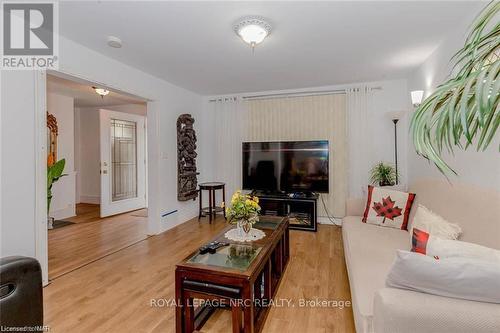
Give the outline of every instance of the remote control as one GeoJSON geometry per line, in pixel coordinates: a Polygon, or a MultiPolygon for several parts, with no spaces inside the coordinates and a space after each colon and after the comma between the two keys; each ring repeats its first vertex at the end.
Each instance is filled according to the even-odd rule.
{"type": "Polygon", "coordinates": [[[199,253],[202,254],[211,253],[209,254],[214,254],[218,248],[229,245],[229,243],[223,243],[216,241],[206,244],[199,248],[199,253]]]}

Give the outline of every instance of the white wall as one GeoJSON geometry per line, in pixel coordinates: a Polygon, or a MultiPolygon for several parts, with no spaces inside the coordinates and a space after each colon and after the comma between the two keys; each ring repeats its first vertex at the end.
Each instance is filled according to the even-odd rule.
{"type": "MultiPolygon", "coordinates": [[[[201,113],[202,101],[201,96],[176,86],[86,48],[61,36],[60,41],[60,71],[118,90],[124,91],[152,100],[148,104],[148,140],[150,149],[148,151],[149,197],[149,233],[156,233],[170,228],[197,215],[197,203],[193,201],[178,202],[176,196],[177,180],[176,145],[176,119],[180,113],[192,113],[197,120],[201,113]],[[176,214],[169,215],[167,219],[161,219],[162,213],[177,210],[176,214]]],[[[44,216],[35,221],[35,155],[37,150],[34,144],[36,131],[35,122],[38,116],[35,106],[37,74],[29,71],[2,71],[1,84],[2,130],[2,189],[1,256],[21,254],[46,260],[46,243],[37,247],[35,241],[35,231],[39,224],[46,225],[44,216]]],[[[202,138],[206,129],[201,122],[196,122],[196,129],[202,138]]],[[[202,173],[207,168],[203,160],[198,159],[199,169],[202,173]]],[[[43,185],[37,190],[43,195],[43,185]]]]}
{"type": "Polygon", "coordinates": [[[366,150],[371,152],[371,155],[374,162],[382,161],[394,163],[394,125],[391,118],[391,112],[402,112],[403,116],[399,121],[397,125],[398,153],[398,166],[400,177],[399,182],[405,186],[408,181],[408,166],[407,159],[408,153],[407,149],[408,141],[408,116],[410,108],[410,101],[407,92],[407,80],[393,80],[389,81],[383,81],[376,83],[371,83],[370,85],[377,85],[383,88],[381,91],[374,91],[372,101],[368,111],[373,115],[373,125],[372,132],[374,135],[371,142],[367,142],[366,150]]]}
{"type": "Polygon", "coordinates": [[[35,155],[34,151],[35,141],[35,120],[34,114],[35,94],[35,73],[30,71],[0,71],[1,81],[1,152],[2,156],[1,161],[1,201],[1,249],[0,256],[16,255],[35,256],[35,155]]]}
{"type": "Polygon", "coordinates": [[[77,187],[76,194],[78,199],[78,203],[87,203],[100,204],[100,148],[99,135],[95,135],[99,132],[99,114],[97,109],[91,108],[76,108],[75,113],[77,114],[76,119],[75,126],[78,132],[77,145],[75,145],[75,152],[78,161],[77,168],[77,187]]]}
{"type": "Polygon", "coordinates": [[[147,108],[146,104],[126,104],[124,105],[118,105],[103,107],[106,109],[122,112],[146,116],[147,114],[147,108]]]}
{"type": "Polygon", "coordinates": [[[76,205],[75,191],[76,177],[74,163],[74,102],[73,98],[53,93],[47,93],[47,110],[56,117],[58,126],[57,159],[59,160],[64,158],[66,161],[64,172],[67,176],[61,178],[53,185],[52,192],[53,196],[50,209],[50,216],[56,219],[64,219],[75,215],[75,203],[76,205]]]}
{"type": "MultiPolygon", "coordinates": [[[[458,176],[451,175],[449,181],[475,185],[484,188],[500,191],[500,157],[498,151],[500,140],[498,134],[496,139],[485,152],[477,152],[473,146],[466,151],[455,149],[455,156],[445,153],[445,159],[458,174],[458,176]]],[[[450,58],[463,46],[468,28],[476,13],[471,13],[470,17],[463,21],[462,25],[455,28],[435,51],[409,78],[408,90],[425,90],[425,96],[429,96],[437,86],[446,80],[451,71],[450,58]]],[[[409,142],[409,177],[412,182],[423,178],[440,179],[445,178],[435,166],[415,153],[412,142],[409,142]]]]}

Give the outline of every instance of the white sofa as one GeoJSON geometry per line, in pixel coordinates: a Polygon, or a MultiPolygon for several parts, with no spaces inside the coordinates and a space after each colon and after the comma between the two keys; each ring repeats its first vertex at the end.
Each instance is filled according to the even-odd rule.
{"type": "MultiPolygon", "coordinates": [[[[485,303],[451,298],[385,287],[386,276],[395,257],[396,249],[409,250],[410,242],[409,233],[405,231],[362,223],[361,219],[367,199],[348,200],[346,210],[348,216],[344,218],[342,228],[345,257],[349,278],[356,329],[357,333],[372,332],[380,333],[387,332],[500,332],[500,304],[485,303]]],[[[450,185],[447,181],[423,180],[409,186],[409,191],[417,194],[413,209],[422,204],[451,222],[458,223],[463,229],[462,240],[500,249],[500,193],[462,185],[450,185]]],[[[410,214],[410,226],[416,210],[410,214]]]]}

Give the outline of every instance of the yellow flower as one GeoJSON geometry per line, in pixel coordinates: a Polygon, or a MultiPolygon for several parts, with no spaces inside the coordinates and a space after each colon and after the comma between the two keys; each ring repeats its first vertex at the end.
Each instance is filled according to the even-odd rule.
{"type": "Polygon", "coordinates": [[[253,205],[253,201],[249,199],[246,199],[245,204],[248,206],[252,206],[253,205]]]}
{"type": "Polygon", "coordinates": [[[233,204],[239,199],[240,195],[240,191],[236,191],[233,195],[231,201],[232,205],[233,204]]]}
{"type": "Polygon", "coordinates": [[[259,203],[259,198],[255,196],[254,195],[253,200],[254,202],[259,203]]]}
{"type": "Polygon", "coordinates": [[[221,208],[224,208],[225,206],[224,200],[221,204],[221,208]]]}

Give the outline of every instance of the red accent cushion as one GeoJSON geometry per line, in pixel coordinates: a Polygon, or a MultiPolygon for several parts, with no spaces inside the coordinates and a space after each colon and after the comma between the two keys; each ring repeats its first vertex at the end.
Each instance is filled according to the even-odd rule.
{"type": "Polygon", "coordinates": [[[418,229],[417,228],[413,228],[412,241],[412,246],[411,251],[413,252],[420,253],[425,255],[427,251],[426,252],[427,245],[429,238],[429,233],[426,232],[418,229]]]}
{"type": "Polygon", "coordinates": [[[415,198],[415,194],[398,191],[391,189],[387,189],[380,187],[376,187],[369,185],[368,188],[368,192],[367,201],[362,221],[368,223],[374,224],[407,230],[410,211],[415,198]]]}

